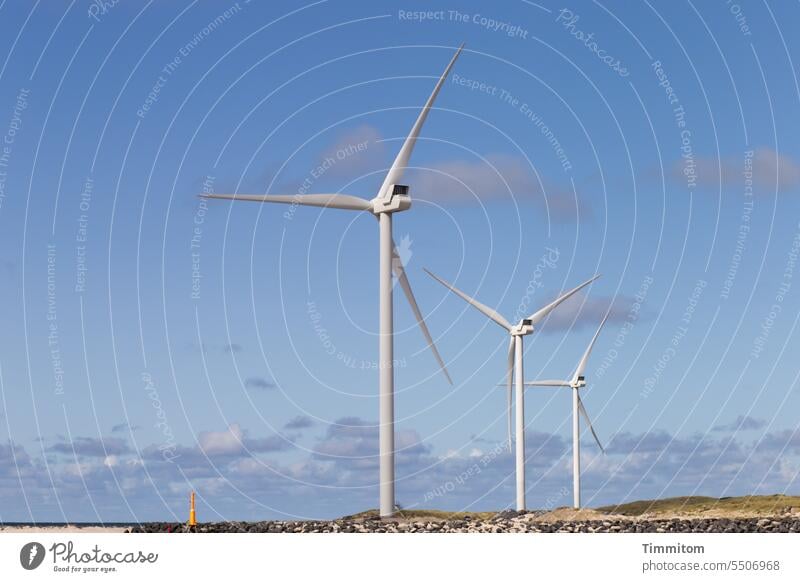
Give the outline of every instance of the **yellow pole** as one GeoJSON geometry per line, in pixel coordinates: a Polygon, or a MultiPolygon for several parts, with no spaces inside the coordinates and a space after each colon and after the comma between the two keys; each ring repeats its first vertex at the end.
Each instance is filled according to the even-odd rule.
{"type": "Polygon", "coordinates": [[[195,501],[195,493],[196,492],[192,491],[190,497],[190,506],[188,526],[196,526],[197,524],[196,520],[195,501]]]}

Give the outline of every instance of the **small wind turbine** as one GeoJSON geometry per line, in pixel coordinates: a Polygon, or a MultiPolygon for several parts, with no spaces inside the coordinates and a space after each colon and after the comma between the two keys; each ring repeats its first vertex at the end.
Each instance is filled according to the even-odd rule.
{"type": "Polygon", "coordinates": [[[580,430],[579,413],[583,416],[600,450],[606,453],[592,425],[587,412],[579,395],[579,389],[586,386],[585,375],[585,370],[590,354],[602,328],[608,318],[608,314],[606,314],[583,356],[570,380],[537,380],[525,382],[525,386],[550,387],[564,387],[572,389],[573,413],[573,504],[575,509],[579,509],[581,505],[580,488],[580,430]]]}
{"type": "Polygon", "coordinates": [[[395,512],[394,431],[393,308],[392,275],[393,271],[410,305],[429,347],[450,384],[452,381],[423,318],[412,291],[392,236],[392,214],[410,209],[409,186],[400,183],[421,129],[435,100],[447,77],[463,48],[463,43],[450,61],[424,105],[387,174],[375,198],[369,200],[344,194],[270,195],[206,194],[205,198],[225,199],[302,205],[371,212],[379,221],[379,254],[380,258],[379,281],[379,448],[380,517],[389,517],[395,512]]]}
{"type": "Polygon", "coordinates": [[[515,425],[516,439],[516,511],[525,511],[525,465],[524,408],[523,337],[532,333],[537,325],[560,304],[584,287],[596,280],[599,274],[559,297],[551,303],[514,325],[508,322],[503,316],[464,293],[426,269],[428,274],[506,330],[510,334],[508,354],[507,382],[508,392],[508,443],[511,450],[512,374],[515,380],[516,390],[515,425]]]}

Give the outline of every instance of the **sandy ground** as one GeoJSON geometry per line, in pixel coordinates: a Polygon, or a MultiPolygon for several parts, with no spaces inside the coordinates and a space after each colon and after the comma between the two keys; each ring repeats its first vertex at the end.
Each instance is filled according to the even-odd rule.
{"type": "Polygon", "coordinates": [[[0,526],[0,533],[59,533],[63,534],[82,533],[123,533],[128,528],[122,527],[86,526],[79,526],[65,525],[63,526],[0,526]]]}
{"type": "Polygon", "coordinates": [[[617,519],[623,519],[623,516],[602,513],[591,509],[583,509],[577,510],[570,508],[559,508],[541,515],[531,517],[530,520],[538,522],[549,523],[560,521],[589,521],[617,519]]]}

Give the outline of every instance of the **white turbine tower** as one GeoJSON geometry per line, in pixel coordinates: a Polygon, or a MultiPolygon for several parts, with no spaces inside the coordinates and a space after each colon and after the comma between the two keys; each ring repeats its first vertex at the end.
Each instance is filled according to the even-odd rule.
{"type": "Polygon", "coordinates": [[[523,337],[532,333],[540,322],[561,303],[598,278],[599,274],[559,297],[551,303],[514,325],[510,323],[500,314],[459,290],[452,285],[425,269],[428,274],[506,330],[510,335],[508,355],[507,383],[508,391],[508,436],[509,450],[511,446],[512,374],[515,380],[516,390],[515,423],[516,441],[515,455],[516,459],[516,511],[525,511],[525,442],[524,431],[525,425],[524,400],[523,337]]]}
{"type": "Polygon", "coordinates": [[[423,107],[386,176],[375,198],[370,200],[343,194],[270,195],[208,194],[202,197],[211,198],[313,206],[370,212],[378,219],[380,236],[379,249],[380,262],[379,275],[379,444],[380,517],[390,517],[395,511],[394,419],[393,312],[392,272],[396,276],[429,346],[448,381],[452,382],[416,302],[394,242],[392,232],[392,214],[410,209],[411,203],[408,186],[400,183],[424,122],[445,80],[463,48],[463,43],[450,61],[423,107]]]}
{"type": "Polygon", "coordinates": [[[607,313],[590,343],[570,380],[537,380],[525,382],[525,386],[550,387],[564,387],[572,389],[572,398],[573,408],[572,412],[573,444],[573,502],[574,508],[579,509],[581,505],[580,474],[580,429],[579,414],[583,416],[600,450],[606,453],[592,425],[587,412],[579,395],[579,389],[586,386],[585,375],[585,370],[590,354],[603,326],[608,318],[607,313]]]}

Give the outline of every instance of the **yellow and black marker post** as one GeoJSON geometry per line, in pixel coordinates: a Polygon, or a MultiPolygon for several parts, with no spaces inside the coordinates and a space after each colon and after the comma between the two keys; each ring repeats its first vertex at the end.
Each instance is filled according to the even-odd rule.
{"type": "Polygon", "coordinates": [[[191,528],[196,527],[197,523],[196,521],[195,498],[195,493],[196,492],[192,491],[190,497],[190,502],[189,519],[187,525],[191,528]]]}

